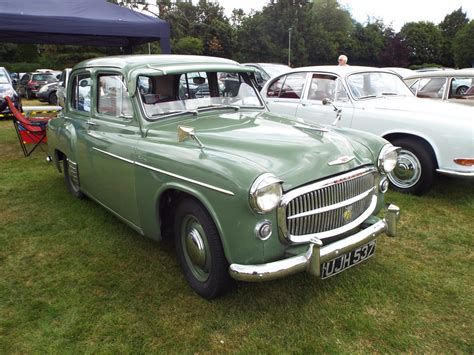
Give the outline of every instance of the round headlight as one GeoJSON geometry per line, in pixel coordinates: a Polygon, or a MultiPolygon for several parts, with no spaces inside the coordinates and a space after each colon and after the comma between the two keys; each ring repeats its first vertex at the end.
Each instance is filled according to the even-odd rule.
{"type": "Polygon", "coordinates": [[[399,147],[395,147],[389,144],[386,144],[382,149],[379,155],[378,162],[378,167],[380,172],[386,174],[391,172],[395,167],[397,163],[398,153],[400,149],[399,147]]]}
{"type": "Polygon", "coordinates": [[[277,179],[274,175],[269,173],[266,173],[261,175],[255,180],[250,189],[250,203],[252,207],[256,212],[261,214],[266,213],[271,211],[277,207],[280,201],[282,195],[281,180],[277,179]]]}

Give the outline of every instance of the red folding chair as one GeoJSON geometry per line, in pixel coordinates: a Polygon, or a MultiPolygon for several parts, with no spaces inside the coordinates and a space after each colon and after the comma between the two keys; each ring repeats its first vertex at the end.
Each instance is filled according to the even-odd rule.
{"type": "Polygon", "coordinates": [[[5,99],[13,116],[13,122],[23,152],[25,157],[30,156],[36,148],[47,141],[46,132],[46,126],[51,117],[26,118],[15,106],[10,97],[6,96],[5,99]],[[26,144],[33,144],[32,148],[28,148],[26,144]]]}

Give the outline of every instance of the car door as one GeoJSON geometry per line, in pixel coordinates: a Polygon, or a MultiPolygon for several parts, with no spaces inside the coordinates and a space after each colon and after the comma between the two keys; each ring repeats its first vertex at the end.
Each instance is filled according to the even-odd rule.
{"type": "Polygon", "coordinates": [[[277,113],[286,114],[296,118],[297,107],[300,103],[303,93],[305,82],[307,78],[307,73],[303,72],[296,72],[283,75],[273,80],[271,84],[268,87],[265,94],[266,98],[266,103],[269,109],[277,113]]]}
{"type": "Polygon", "coordinates": [[[336,75],[324,73],[311,73],[311,76],[307,83],[308,88],[304,92],[303,98],[297,107],[296,116],[308,123],[327,124],[333,124],[337,116],[334,107],[342,109],[341,125],[350,127],[354,110],[354,106],[350,99],[348,94],[341,80],[336,75]],[[335,105],[322,103],[324,99],[328,99],[335,105]]]}
{"type": "Polygon", "coordinates": [[[97,72],[93,80],[91,100],[91,117],[86,123],[86,134],[88,154],[89,154],[93,180],[88,187],[94,198],[114,212],[135,226],[139,225],[135,186],[135,175],[134,168],[136,143],[140,135],[139,123],[134,115],[128,91],[122,75],[118,73],[97,72]]]}

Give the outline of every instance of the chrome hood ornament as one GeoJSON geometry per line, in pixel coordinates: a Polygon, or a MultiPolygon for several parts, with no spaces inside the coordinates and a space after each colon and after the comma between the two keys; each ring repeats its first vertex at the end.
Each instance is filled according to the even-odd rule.
{"type": "Polygon", "coordinates": [[[346,164],[356,158],[354,157],[356,156],[350,156],[344,155],[328,163],[329,166],[346,164]]]}

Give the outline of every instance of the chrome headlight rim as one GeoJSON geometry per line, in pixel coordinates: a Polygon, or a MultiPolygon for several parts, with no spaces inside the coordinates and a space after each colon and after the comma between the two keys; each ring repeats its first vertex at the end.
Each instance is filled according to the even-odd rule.
{"type": "Polygon", "coordinates": [[[251,206],[254,211],[260,214],[264,214],[270,212],[276,208],[277,208],[281,200],[283,193],[281,185],[282,180],[277,178],[274,174],[270,173],[264,173],[256,178],[251,187],[249,191],[249,201],[251,206]],[[268,207],[262,206],[262,198],[266,197],[259,194],[262,190],[274,187],[276,191],[269,190],[268,193],[275,193],[278,195],[277,199],[275,203],[268,207]]]}
{"type": "Polygon", "coordinates": [[[378,159],[378,168],[381,174],[387,174],[394,170],[396,166],[397,162],[398,154],[401,148],[394,146],[390,144],[386,144],[381,150],[378,159]]]}

